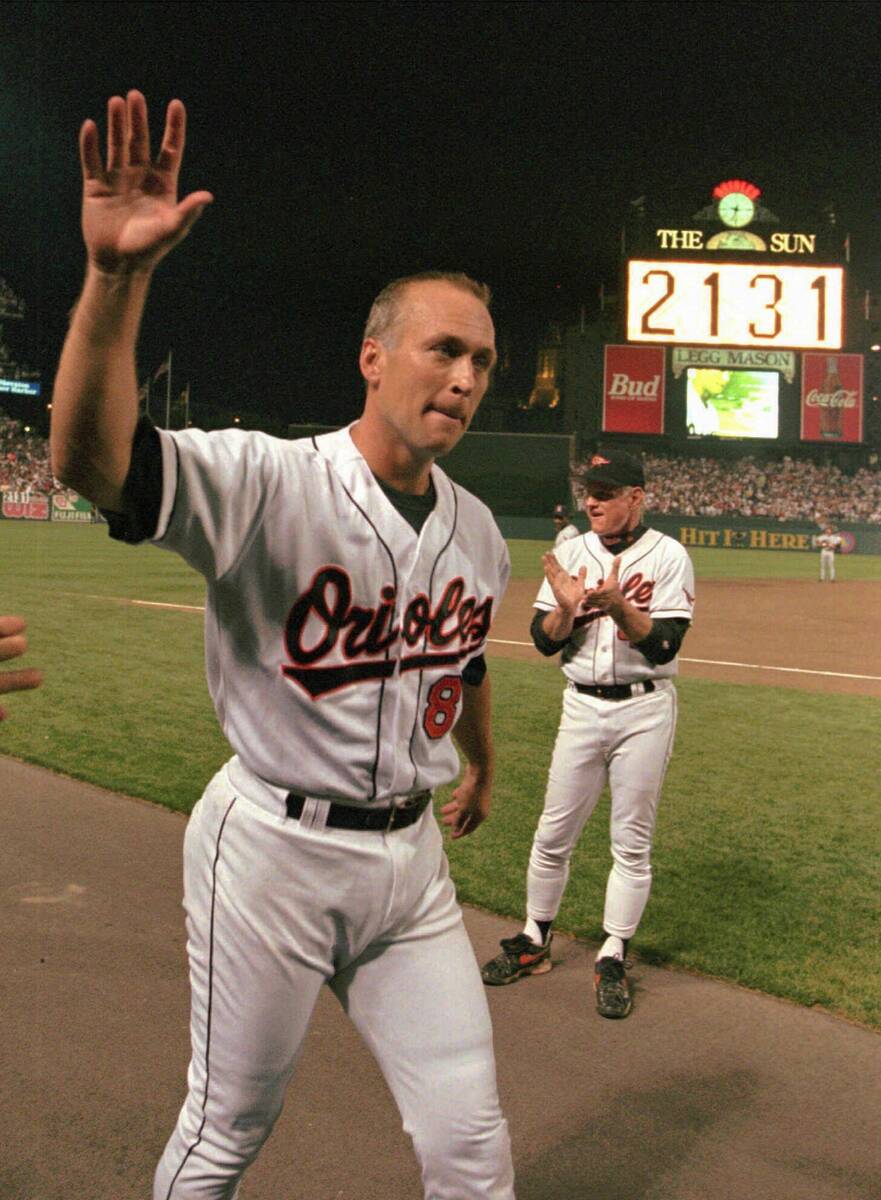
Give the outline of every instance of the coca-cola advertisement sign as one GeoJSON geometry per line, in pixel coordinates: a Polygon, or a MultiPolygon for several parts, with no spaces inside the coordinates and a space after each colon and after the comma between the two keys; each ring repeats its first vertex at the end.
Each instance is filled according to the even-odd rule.
{"type": "Polygon", "coordinates": [[[802,360],[801,440],[830,443],[861,442],[863,437],[863,356],[859,354],[839,354],[803,353],[802,360]]]}
{"type": "Polygon", "coordinates": [[[665,347],[638,347],[627,345],[607,345],[605,349],[604,380],[603,431],[612,432],[660,434],[664,431],[665,370],[665,347]]]}

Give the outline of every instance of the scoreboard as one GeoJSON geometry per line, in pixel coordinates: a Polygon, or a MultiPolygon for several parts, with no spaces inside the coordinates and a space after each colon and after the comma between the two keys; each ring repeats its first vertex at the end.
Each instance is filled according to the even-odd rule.
{"type": "Polygon", "coordinates": [[[779,348],[834,351],[842,348],[844,332],[844,270],[841,266],[789,265],[778,262],[727,262],[716,259],[682,261],[646,258],[627,261],[626,298],[626,337],[629,342],[680,345],[779,348]]]}

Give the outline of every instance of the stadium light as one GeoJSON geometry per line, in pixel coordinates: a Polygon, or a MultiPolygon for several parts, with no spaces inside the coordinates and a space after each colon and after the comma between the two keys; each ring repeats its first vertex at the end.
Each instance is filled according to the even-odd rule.
{"type": "Polygon", "coordinates": [[[881,344],[877,343],[873,343],[870,347],[871,351],[878,352],[881,348],[881,344]]]}

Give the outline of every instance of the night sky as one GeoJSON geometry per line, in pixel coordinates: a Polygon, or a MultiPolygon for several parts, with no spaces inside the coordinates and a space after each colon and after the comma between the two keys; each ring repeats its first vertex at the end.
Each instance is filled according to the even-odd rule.
{"type": "Polygon", "coordinates": [[[0,273],[30,306],[27,352],[49,386],[82,271],[76,138],[81,119],[93,115],[103,128],[106,96],[138,86],[147,96],[156,146],[168,99],[179,95],[189,109],[189,140],[181,187],[212,189],[216,202],[157,273],[139,350],[142,378],[174,347],[176,388],[191,380],[194,400],[263,411],[278,420],[340,423],[356,416],[362,393],[355,359],[372,295],[390,278],[429,267],[464,269],[494,287],[497,333],[528,396],[537,339],[550,319],[572,319],[618,280],[618,232],[630,201],[646,195],[649,208],[685,219],[708,203],[713,185],[732,176],[753,180],[785,228],[810,228],[830,202],[851,238],[854,276],[862,286],[881,287],[881,100],[878,6],[867,3],[697,4],[349,3],[6,3],[0,12],[0,273]]]}

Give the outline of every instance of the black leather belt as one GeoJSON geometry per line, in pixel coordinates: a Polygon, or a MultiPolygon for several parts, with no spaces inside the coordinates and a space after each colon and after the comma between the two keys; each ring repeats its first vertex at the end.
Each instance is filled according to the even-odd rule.
{"type": "Polygon", "coordinates": [[[606,700],[618,701],[628,699],[634,696],[653,692],[656,686],[650,679],[639,683],[634,684],[606,685],[584,685],[573,681],[572,685],[577,692],[606,700]]]}
{"type": "MultiPolygon", "coordinates": [[[[401,804],[380,808],[371,808],[331,803],[327,815],[325,824],[330,827],[387,832],[409,826],[418,820],[431,801],[431,792],[426,790],[409,797],[401,804]]],[[[286,798],[287,815],[292,818],[300,818],[307,797],[289,792],[286,798]]]]}

